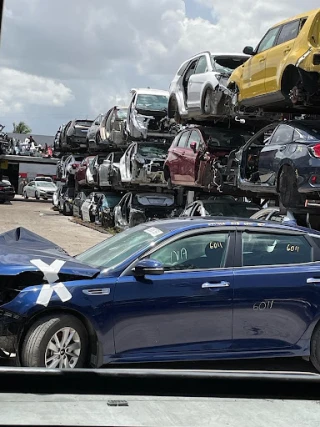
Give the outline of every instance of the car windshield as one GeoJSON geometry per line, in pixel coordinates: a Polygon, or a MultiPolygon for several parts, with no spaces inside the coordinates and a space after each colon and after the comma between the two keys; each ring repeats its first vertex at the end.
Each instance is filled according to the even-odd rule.
{"type": "Polygon", "coordinates": [[[248,60],[248,57],[234,56],[214,56],[214,55],[211,57],[212,61],[212,65],[214,70],[222,74],[231,75],[234,69],[238,67],[248,60]]]}
{"type": "Polygon", "coordinates": [[[168,151],[168,147],[166,146],[146,145],[139,145],[138,148],[138,153],[142,155],[144,157],[148,157],[164,159],[166,158],[168,151]]]}
{"type": "Polygon", "coordinates": [[[140,93],[137,97],[136,107],[139,109],[152,110],[167,110],[168,104],[168,97],[163,95],[141,94],[140,93]]]}
{"type": "Polygon", "coordinates": [[[112,269],[142,249],[148,247],[151,243],[155,243],[166,230],[160,226],[154,227],[142,226],[138,226],[122,232],[108,239],[79,255],[75,257],[78,260],[93,267],[112,269]]]}
{"type": "Polygon", "coordinates": [[[40,187],[45,187],[54,188],[56,187],[55,184],[51,183],[52,182],[42,181],[36,181],[36,185],[40,187]]]}
{"type": "Polygon", "coordinates": [[[123,108],[124,109],[117,109],[116,115],[116,119],[117,118],[121,120],[125,120],[127,117],[127,109],[123,108]]]}
{"type": "Polygon", "coordinates": [[[115,196],[111,196],[107,195],[109,196],[105,196],[103,202],[103,207],[107,207],[112,208],[116,206],[120,201],[121,200],[121,196],[113,195],[115,196]]]}
{"type": "Polygon", "coordinates": [[[256,212],[260,210],[260,207],[256,205],[248,203],[224,202],[213,201],[204,203],[204,207],[207,213],[211,216],[239,217],[240,218],[249,218],[256,212]]]}
{"type": "Polygon", "coordinates": [[[252,136],[253,132],[242,129],[226,129],[220,128],[214,127],[216,128],[205,128],[204,132],[206,136],[209,147],[229,147],[236,148],[241,146],[245,144],[252,136]]]}

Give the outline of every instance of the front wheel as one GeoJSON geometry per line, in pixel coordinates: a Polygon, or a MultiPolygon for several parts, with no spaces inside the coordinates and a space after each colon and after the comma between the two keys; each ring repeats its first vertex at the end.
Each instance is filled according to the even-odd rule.
{"type": "Polygon", "coordinates": [[[88,335],[86,329],[80,320],[71,315],[62,314],[45,317],[37,321],[28,331],[22,344],[21,357],[22,365],[26,367],[67,368],[83,368],[87,363],[88,335]]]}
{"type": "Polygon", "coordinates": [[[213,109],[213,92],[211,89],[207,89],[206,92],[204,102],[204,113],[208,115],[212,113],[213,109]]]}
{"type": "Polygon", "coordinates": [[[28,199],[28,196],[25,190],[23,193],[23,195],[24,199],[28,199]]]}
{"type": "Polygon", "coordinates": [[[320,325],[318,325],[313,333],[311,340],[310,347],[310,360],[312,364],[317,370],[319,373],[320,371],[320,325]]]}

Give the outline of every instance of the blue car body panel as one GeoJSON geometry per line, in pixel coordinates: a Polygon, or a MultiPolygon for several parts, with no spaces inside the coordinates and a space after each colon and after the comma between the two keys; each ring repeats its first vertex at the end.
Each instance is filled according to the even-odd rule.
{"type": "MultiPolygon", "coordinates": [[[[147,275],[139,278],[127,273],[128,267],[148,251],[153,245],[148,244],[112,270],[93,268],[68,255],[54,244],[24,229],[20,229],[0,235],[0,276],[14,276],[26,273],[36,273],[35,283],[23,288],[12,300],[0,306],[0,348],[1,344],[1,323],[7,325],[8,319],[2,320],[6,316],[19,323],[15,331],[15,348],[19,347],[19,338],[37,316],[62,311],[72,313],[89,323],[99,347],[100,357],[94,364],[98,366],[111,362],[134,362],[263,357],[303,356],[310,354],[310,337],[320,317],[320,287],[306,282],[311,277],[320,277],[320,260],[305,264],[250,267],[242,267],[236,264],[236,249],[240,243],[228,248],[229,265],[224,268],[208,270],[165,271],[163,275],[147,275]],[[53,292],[47,308],[37,302],[44,281],[39,281],[39,270],[29,262],[36,257],[50,265],[56,258],[65,262],[60,271],[64,285],[71,295],[69,300],[62,302],[58,294],[53,292]],[[212,284],[227,283],[227,287],[209,289],[201,286],[208,282],[212,284]],[[101,295],[89,294],[96,289],[107,291],[101,295]]],[[[179,219],[145,223],[142,227],[155,227],[160,224],[165,231],[155,239],[156,245],[179,234],[205,230],[233,230],[232,234],[247,229],[275,232],[310,234],[320,237],[320,233],[299,227],[272,223],[234,219],[179,219]]]]}

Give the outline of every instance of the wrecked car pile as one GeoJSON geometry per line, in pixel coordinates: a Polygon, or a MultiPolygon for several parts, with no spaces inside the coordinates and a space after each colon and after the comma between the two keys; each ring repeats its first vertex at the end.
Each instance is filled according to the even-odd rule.
{"type": "MultiPolygon", "coordinates": [[[[86,135],[86,149],[81,152],[71,153],[72,149],[70,129],[83,122],[75,120],[59,128],[61,161],[58,165],[57,175],[78,192],[112,192],[124,197],[115,209],[118,227],[138,222],[130,219],[132,200],[137,200],[136,195],[156,192],[163,197],[174,197],[171,216],[183,210],[186,204],[203,197],[231,195],[236,199],[250,198],[261,206],[274,199],[283,209],[300,209],[311,204],[307,200],[320,200],[320,135],[317,112],[320,106],[319,90],[318,25],[320,11],[316,10],[286,20],[272,27],[261,40],[256,49],[246,47],[242,53],[227,53],[201,52],[182,63],[170,85],[169,91],[147,88],[132,89],[128,107],[113,106],[107,113],[98,115],[88,128],[80,130],[86,135]],[[262,83],[254,73],[255,63],[265,63],[265,71],[262,83]],[[277,47],[290,45],[285,61],[280,60],[281,52],[277,47]],[[69,157],[65,159],[66,141],[69,134],[69,157]],[[301,45],[306,49],[301,57],[301,45]]],[[[153,217],[144,214],[139,217],[149,219],[153,217]]],[[[97,222],[102,224],[100,211],[97,222]]],[[[85,215],[92,220],[93,215],[85,215]]],[[[110,215],[106,222],[110,224],[110,215]]]]}

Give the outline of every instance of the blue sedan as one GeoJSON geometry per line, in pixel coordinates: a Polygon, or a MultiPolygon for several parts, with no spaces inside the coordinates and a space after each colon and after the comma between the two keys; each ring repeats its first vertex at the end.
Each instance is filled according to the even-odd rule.
{"type": "Polygon", "coordinates": [[[211,360],[218,359],[268,358],[297,356],[309,358],[315,367],[320,371],[320,233],[307,229],[268,222],[214,218],[180,218],[147,223],[125,231],[73,258],[52,243],[23,229],[18,229],[0,236],[0,348],[10,353],[15,353],[21,366],[56,368],[98,367],[110,363],[211,360]]]}

